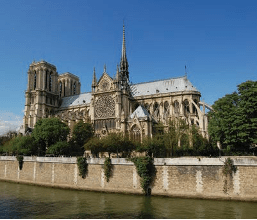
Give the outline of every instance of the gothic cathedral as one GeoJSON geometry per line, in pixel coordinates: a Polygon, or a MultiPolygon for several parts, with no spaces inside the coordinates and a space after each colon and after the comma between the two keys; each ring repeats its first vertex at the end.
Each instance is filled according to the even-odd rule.
{"type": "Polygon", "coordinates": [[[186,76],[136,84],[131,84],[129,80],[129,66],[126,54],[125,30],[123,25],[123,38],[121,59],[114,78],[110,77],[105,68],[102,76],[98,80],[94,69],[92,83],[92,91],[87,93],[80,93],[80,81],[78,77],[68,72],[59,75],[55,66],[44,61],[38,62],[33,62],[30,66],[28,72],[28,84],[26,92],[25,114],[23,121],[23,132],[33,129],[37,121],[42,118],[53,117],[57,117],[69,125],[72,130],[75,123],[81,120],[92,123],[94,127],[96,135],[101,136],[107,135],[111,132],[122,132],[135,140],[141,140],[145,136],[151,137],[153,132],[153,125],[160,122],[167,127],[169,120],[176,118],[181,118],[185,120],[190,124],[196,124],[204,136],[208,137],[207,129],[208,123],[205,108],[212,108],[200,101],[201,94],[191,83],[186,76]]]}

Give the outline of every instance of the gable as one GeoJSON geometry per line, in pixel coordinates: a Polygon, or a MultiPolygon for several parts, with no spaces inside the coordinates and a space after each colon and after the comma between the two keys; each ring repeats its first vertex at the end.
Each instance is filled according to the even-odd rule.
{"type": "Polygon", "coordinates": [[[114,88],[113,83],[113,79],[105,72],[104,72],[98,82],[97,87],[97,92],[112,90],[114,88]]]}

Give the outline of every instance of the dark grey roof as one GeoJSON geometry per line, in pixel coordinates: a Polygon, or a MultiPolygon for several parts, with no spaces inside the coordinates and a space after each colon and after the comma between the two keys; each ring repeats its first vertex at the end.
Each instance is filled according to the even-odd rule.
{"type": "Polygon", "coordinates": [[[195,88],[189,80],[188,80],[186,76],[183,77],[175,78],[174,78],[163,80],[161,80],[150,82],[141,83],[132,85],[132,92],[134,97],[138,96],[147,95],[152,95],[160,93],[160,94],[174,92],[190,91],[194,91],[199,92],[196,87],[195,88]]]}
{"type": "MultiPolygon", "coordinates": [[[[176,78],[174,78],[149,82],[134,84],[132,86],[132,93],[134,97],[146,95],[164,94],[165,93],[177,92],[192,91],[199,92],[196,87],[195,88],[189,80],[188,80],[186,76],[182,77],[176,78]]],[[[77,95],[62,98],[62,103],[60,107],[61,108],[68,108],[66,107],[81,105],[86,104],[90,104],[91,100],[91,94],[89,91],[88,93],[84,93],[77,95]]]]}
{"type": "Polygon", "coordinates": [[[83,93],[81,94],[67,97],[63,97],[62,100],[62,102],[60,108],[66,108],[71,106],[75,106],[85,104],[90,104],[91,98],[91,93],[83,93]]]}

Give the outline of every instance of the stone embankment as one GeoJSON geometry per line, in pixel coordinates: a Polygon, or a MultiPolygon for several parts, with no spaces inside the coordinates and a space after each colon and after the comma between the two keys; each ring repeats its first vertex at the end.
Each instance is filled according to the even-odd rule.
{"type": "MultiPolygon", "coordinates": [[[[159,195],[175,197],[238,200],[253,201],[257,201],[257,157],[231,157],[237,169],[233,175],[224,175],[222,171],[224,166],[225,158],[184,157],[182,158],[156,158],[154,162],[157,171],[154,182],[151,187],[151,191],[152,195],[159,195]]],[[[80,177],[77,165],[77,161],[75,157],[66,158],[62,157],[24,157],[23,169],[21,171],[16,157],[6,156],[0,156],[0,180],[54,187],[97,191],[112,192],[142,194],[142,190],[140,186],[140,178],[133,163],[123,158],[112,158],[112,162],[113,166],[112,175],[109,182],[106,182],[103,168],[104,158],[88,158],[88,171],[87,175],[84,179],[80,177]]]]}

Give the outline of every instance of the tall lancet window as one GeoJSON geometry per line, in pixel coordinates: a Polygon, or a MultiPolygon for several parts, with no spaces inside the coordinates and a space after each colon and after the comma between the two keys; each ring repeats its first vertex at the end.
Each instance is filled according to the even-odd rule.
{"type": "Polygon", "coordinates": [[[34,91],[36,89],[37,83],[37,74],[35,70],[34,75],[34,91]]]}
{"type": "Polygon", "coordinates": [[[76,82],[74,82],[73,87],[73,95],[77,94],[76,93],[76,82]]]}
{"type": "Polygon", "coordinates": [[[51,93],[52,89],[52,74],[50,72],[49,77],[49,90],[51,93]]]}
{"type": "Polygon", "coordinates": [[[47,89],[47,83],[48,75],[48,71],[46,69],[45,80],[45,89],[47,89]]]}
{"type": "Polygon", "coordinates": [[[59,85],[59,95],[61,98],[62,94],[62,82],[60,82],[59,85]]]}
{"type": "Polygon", "coordinates": [[[63,87],[64,95],[65,97],[65,80],[63,83],[63,87]]]}

